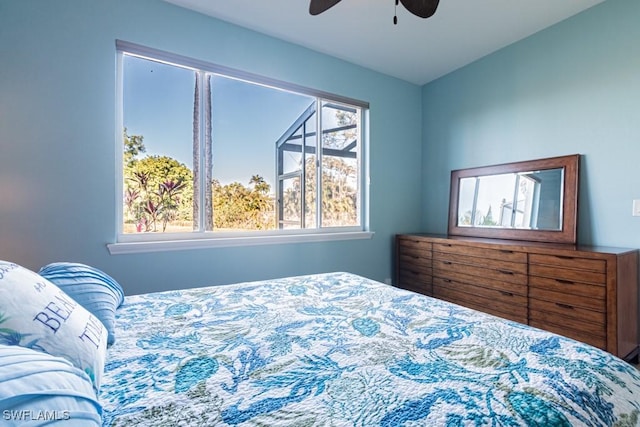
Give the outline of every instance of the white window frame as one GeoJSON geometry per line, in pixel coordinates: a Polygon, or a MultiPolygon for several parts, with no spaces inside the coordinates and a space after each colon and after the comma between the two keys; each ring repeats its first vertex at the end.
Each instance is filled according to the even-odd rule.
{"type": "Polygon", "coordinates": [[[116,201],[116,234],[115,243],[106,244],[110,254],[119,254],[219,247],[329,241],[340,240],[371,239],[374,233],[369,230],[369,205],[368,132],[369,107],[368,103],[241,71],[116,39],[116,62],[117,66],[116,91],[116,201]],[[123,58],[126,54],[178,66],[217,74],[246,81],[357,107],[361,109],[359,132],[358,163],[360,178],[358,184],[359,201],[358,214],[360,225],[347,227],[230,232],[211,231],[176,233],[123,233],[123,226],[123,160],[122,131],[124,127],[123,110],[123,58]]]}

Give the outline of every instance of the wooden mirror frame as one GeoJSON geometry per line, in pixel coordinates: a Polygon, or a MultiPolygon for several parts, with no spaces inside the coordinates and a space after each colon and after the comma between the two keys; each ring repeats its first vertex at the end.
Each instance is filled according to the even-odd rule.
{"type": "Polygon", "coordinates": [[[576,244],[577,240],[577,226],[579,175],[579,154],[511,163],[483,167],[455,170],[451,172],[448,234],[454,236],[462,236],[544,242],[576,244]],[[564,184],[562,194],[562,227],[558,230],[540,230],[486,227],[458,226],[458,217],[459,185],[460,179],[470,177],[551,169],[564,168],[564,184]]]}

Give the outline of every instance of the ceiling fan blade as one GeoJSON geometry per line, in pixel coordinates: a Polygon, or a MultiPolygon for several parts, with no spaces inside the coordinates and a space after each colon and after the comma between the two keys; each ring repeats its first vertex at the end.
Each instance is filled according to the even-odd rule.
{"type": "Polygon", "coordinates": [[[439,0],[400,0],[404,7],[410,12],[415,15],[423,18],[427,18],[431,16],[435,13],[439,3],[439,0]]]}
{"type": "Polygon", "coordinates": [[[309,13],[312,15],[317,15],[327,10],[335,5],[342,0],[310,0],[309,13]]]}

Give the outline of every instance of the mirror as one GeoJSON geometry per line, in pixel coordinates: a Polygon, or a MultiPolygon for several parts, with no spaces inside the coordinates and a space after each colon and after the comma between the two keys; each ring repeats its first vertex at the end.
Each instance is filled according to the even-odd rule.
{"type": "Polygon", "coordinates": [[[455,235],[576,244],[577,230],[577,202],[579,155],[566,156],[452,171],[449,219],[449,235],[455,235]]]}
{"type": "Polygon", "coordinates": [[[564,170],[560,168],[545,170],[520,172],[464,178],[460,179],[459,186],[458,217],[458,226],[491,227],[501,227],[521,229],[561,230],[562,213],[560,203],[562,199],[563,179],[564,170]]]}

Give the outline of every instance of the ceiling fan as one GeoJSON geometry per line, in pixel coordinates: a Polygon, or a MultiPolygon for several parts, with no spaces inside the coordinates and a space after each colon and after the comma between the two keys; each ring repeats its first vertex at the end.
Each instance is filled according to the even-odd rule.
{"type": "MultiPolygon", "coordinates": [[[[411,13],[422,18],[427,18],[433,15],[436,11],[439,1],[440,0],[395,0],[396,6],[397,6],[399,2],[411,13]]],[[[309,11],[311,15],[317,15],[329,9],[341,1],[342,0],[310,0],[309,11]]],[[[397,24],[397,16],[394,16],[394,24],[397,24]]]]}

